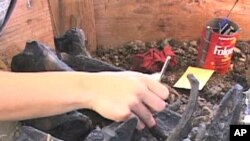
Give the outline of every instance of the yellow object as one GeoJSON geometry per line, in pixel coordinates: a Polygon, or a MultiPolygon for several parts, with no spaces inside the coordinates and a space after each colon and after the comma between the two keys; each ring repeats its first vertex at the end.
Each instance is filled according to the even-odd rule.
{"type": "Polygon", "coordinates": [[[181,77],[175,84],[174,87],[178,88],[191,89],[191,87],[188,79],[187,78],[187,74],[193,74],[199,82],[199,90],[202,90],[205,85],[210,78],[214,72],[214,70],[202,69],[203,68],[189,67],[188,68],[186,71],[181,77]]]}

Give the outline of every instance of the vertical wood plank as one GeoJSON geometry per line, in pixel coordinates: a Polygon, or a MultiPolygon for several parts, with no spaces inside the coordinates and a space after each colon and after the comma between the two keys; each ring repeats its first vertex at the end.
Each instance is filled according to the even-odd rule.
{"type": "Polygon", "coordinates": [[[93,0],[49,0],[50,6],[50,10],[51,12],[54,30],[54,34],[57,36],[61,36],[64,32],[73,27],[75,27],[82,28],[85,32],[87,37],[88,43],[88,44],[87,48],[91,51],[95,51],[96,49],[96,34],[94,12],[94,7],[93,0]]]}
{"type": "Polygon", "coordinates": [[[32,0],[31,7],[28,7],[27,2],[27,0],[18,0],[15,8],[5,28],[2,32],[0,36],[0,59],[5,60],[7,59],[9,63],[10,62],[10,58],[14,55],[18,53],[24,49],[27,40],[38,40],[52,47],[54,46],[53,39],[53,31],[51,23],[50,14],[48,6],[48,2],[43,0],[32,0]]]}
{"type": "MultiPolygon", "coordinates": [[[[207,22],[213,18],[221,17],[222,18],[226,17],[229,11],[232,7],[235,1],[236,0],[126,0],[94,0],[96,27],[98,46],[114,47],[121,46],[125,43],[134,40],[150,41],[154,40],[158,40],[166,38],[175,38],[183,41],[194,40],[200,38],[202,30],[207,22]]],[[[240,0],[230,15],[230,19],[239,24],[242,29],[240,33],[240,39],[246,40],[250,39],[250,0],[240,0]]]]}

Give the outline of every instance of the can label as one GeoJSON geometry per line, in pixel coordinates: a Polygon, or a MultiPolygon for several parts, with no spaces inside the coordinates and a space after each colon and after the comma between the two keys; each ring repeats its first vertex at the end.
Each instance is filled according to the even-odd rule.
{"type": "Polygon", "coordinates": [[[198,55],[197,62],[198,66],[203,68],[210,69],[214,70],[219,73],[226,73],[230,70],[231,60],[233,52],[237,39],[239,35],[238,32],[235,33],[231,35],[222,35],[216,32],[212,29],[214,27],[209,27],[211,28],[207,28],[203,31],[202,38],[198,51],[198,55]]]}

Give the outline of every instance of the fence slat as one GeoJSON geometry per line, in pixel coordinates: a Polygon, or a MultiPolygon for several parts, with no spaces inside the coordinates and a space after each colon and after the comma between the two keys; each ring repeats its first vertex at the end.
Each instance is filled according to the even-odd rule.
{"type": "Polygon", "coordinates": [[[88,42],[88,48],[91,52],[96,50],[96,31],[95,26],[94,7],[93,0],[48,0],[50,5],[52,21],[53,21],[54,30],[54,34],[57,36],[63,35],[65,31],[73,27],[77,27],[82,28],[85,32],[87,36],[88,42]]]}

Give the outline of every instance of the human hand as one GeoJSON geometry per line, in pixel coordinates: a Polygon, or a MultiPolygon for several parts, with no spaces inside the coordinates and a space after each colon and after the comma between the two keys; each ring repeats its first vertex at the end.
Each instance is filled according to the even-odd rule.
{"type": "Polygon", "coordinates": [[[89,85],[88,90],[90,90],[91,97],[90,108],[94,110],[106,118],[114,120],[118,122],[125,120],[131,117],[137,117],[139,120],[138,128],[140,129],[144,128],[145,124],[149,127],[156,125],[155,120],[153,117],[153,112],[158,112],[164,109],[166,105],[164,99],[168,98],[169,93],[168,89],[161,84],[157,80],[151,79],[148,75],[135,72],[102,72],[95,75],[94,81],[89,81],[89,85]]]}

